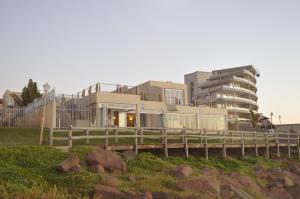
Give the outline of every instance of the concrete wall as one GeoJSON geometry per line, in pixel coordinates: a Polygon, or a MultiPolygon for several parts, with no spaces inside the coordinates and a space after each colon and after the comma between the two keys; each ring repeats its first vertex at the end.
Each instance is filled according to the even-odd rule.
{"type": "Polygon", "coordinates": [[[300,124],[283,124],[281,125],[275,125],[276,129],[276,131],[281,132],[289,132],[292,131],[290,130],[295,131],[300,133],[300,124]]]}

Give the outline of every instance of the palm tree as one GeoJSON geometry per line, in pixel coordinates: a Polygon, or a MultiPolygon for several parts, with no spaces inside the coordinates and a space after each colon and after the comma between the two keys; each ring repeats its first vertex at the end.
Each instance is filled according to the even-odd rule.
{"type": "Polygon", "coordinates": [[[268,118],[263,116],[263,114],[261,113],[256,113],[252,110],[248,110],[250,111],[250,115],[249,122],[250,123],[252,128],[257,128],[260,123],[266,120],[268,120],[268,118]]]}

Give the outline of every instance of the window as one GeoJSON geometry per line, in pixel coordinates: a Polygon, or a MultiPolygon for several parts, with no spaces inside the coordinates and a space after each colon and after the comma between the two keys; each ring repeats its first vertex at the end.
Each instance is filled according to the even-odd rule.
{"type": "Polygon", "coordinates": [[[184,103],[184,95],[183,90],[173,89],[165,89],[165,100],[166,104],[170,104],[183,105],[184,103]]]}
{"type": "Polygon", "coordinates": [[[192,102],[193,101],[194,93],[194,82],[190,82],[190,101],[192,102]]]}
{"type": "Polygon", "coordinates": [[[199,118],[199,129],[205,129],[203,128],[210,130],[224,130],[225,128],[225,116],[223,115],[200,115],[199,118]]]}

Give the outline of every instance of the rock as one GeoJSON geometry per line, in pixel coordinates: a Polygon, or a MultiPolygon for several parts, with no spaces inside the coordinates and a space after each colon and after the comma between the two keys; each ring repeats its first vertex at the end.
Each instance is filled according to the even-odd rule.
{"type": "Polygon", "coordinates": [[[284,186],[287,187],[293,187],[295,184],[291,178],[285,175],[284,178],[284,186]]]}
{"type": "Polygon", "coordinates": [[[288,171],[283,171],[282,173],[284,177],[283,180],[283,182],[286,178],[286,177],[290,179],[293,183],[300,187],[300,176],[296,174],[292,173],[288,171]]]}
{"type": "Polygon", "coordinates": [[[128,176],[127,180],[128,178],[128,181],[132,182],[136,181],[136,178],[133,176],[128,176]]]}
{"type": "Polygon", "coordinates": [[[293,198],[284,188],[274,187],[270,189],[268,193],[269,194],[267,195],[273,199],[293,199],[293,198]]]}
{"type": "Polygon", "coordinates": [[[144,193],[127,193],[124,198],[137,199],[153,199],[152,194],[150,192],[146,192],[144,193]]]}
{"type": "Polygon", "coordinates": [[[175,170],[171,171],[171,174],[178,178],[187,178],[191,176],[193,172],[193,170],[190,166],[186,165],[182,165],[178,166],[175,170]]]}
{"type": "Polygon", "coordinates": [[[155,199],[174,199],[174,196],[171,195],[167,193],[163,192],[153,192],[152,194],[152,198],[155,199]]]}
{"type": "Polygon", "coordinates": [[[220,191],[220,186],[219,182],[215,179],[211,178],[201,178],[199,179],[180,181],[177,183],[177,187],[178,189],[186,191],[187,190],[191,190],[203,192],[209,192],[215,195],[219,195],[220,191]]]}
{"type": "Polygon", "coordinates": [[[127,170],[127,166],[125,162],[116,154],[111,151],[100,149],[102,148],[96,148],[94,149],[88,153],[86,162],[89,166],[93,165],[97,165],[99,164],[103,166],[106,170],[113,172],[117,170],[117,171],[126,172],[127,170]]]}
{"type": "Polygon", "coordinates": [[[88,167],[89,171],[94,172],[92,173],[97,173],[101,174],[105,173],[105,171],[104,167],[99,164],[97,165],[92,165],[88,167]]]}
{"type": "Polygon", "coordinates": [[[292,187],[286,188],[286,191],[295,199],[300,199],[300,187],[296,186],[292,187]]]}
{"type": "Polygon", "coordinates": [[[94,188],[94,196],[100,196],[101,198],[108,199],[118,199],[124,197],[124,194],[114,187],[112,187],[101,185],[96,185],[94,188]]]}
{"type": "Polygon", "coordinates": [[[270,189],[274,187],[281,188],[283,188],[284,187],[282,183],[280,182],[270,182],[267,186],[268,189],[270,189]]]}
{"type": "Polygon", "coordinates": [[[204,168],[202,171],[203,175],[207,177],[211,177],[216,178],[221,175],[223,174],[218,170],[214,169],[204,168]]]}
{"type": "Polygon", "coordinates": [[[239,198],[244,199],[252,199],[254,198],[242,189],[237,188],[230,184],[226,184],[228,185],[223,185],[222,188],[221,193],[222,199],[224,199],[239,198]]]}
{"type": "Polygon", "coordinates": [[[135,159],[136,155],[136,153],[132,150],[127,150],[123,152],[123,158],[124,156],[127,160],[131,160],[135,159]]]}
{"type": "Polygon", "coordinates": [[[57,171],[65,173],[68,172],[70,172],[72,169],[74,167],[78,166],[80,161],[79,162],[79,157],[77,155],[71,154],[68,159],[65,160],[56,167],[57,171]]]}
{"type": "Polygon", "coordinates": [[[88,166],[85,160],[80,160],[80,163],[79,164],[83,167],[87,167],[88,166]]]}
{"type": "Polygon", "coordinates": [[[77,165],[75,166],[71,168],[70,168],[69,172],[73,172],[76,173],[80,172],[81,168],[81,165],[77,165]]]}
{"type": "Polygon", "coordinates": [[[261,189],[253,179],[248,176],[242,175],[242,174],[238,172],[234,172],[229,175],[230,179],[237,182],[238,183],[233,183],[235,188],[242,189],[249,192],[254,194],[255,195],[260,195],[261,193],[261,189]]]}
{"type": "Polygon", "coordinates": [[[103,180],[103,183],[106,185],[113,187],[117,187],[121,184],[120,183],[119,179],[113,176],[105,176],[103,180]]]}

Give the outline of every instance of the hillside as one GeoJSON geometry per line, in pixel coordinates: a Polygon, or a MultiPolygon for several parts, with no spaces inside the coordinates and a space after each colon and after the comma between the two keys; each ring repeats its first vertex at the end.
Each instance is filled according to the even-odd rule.
{"type": "MultiPolygon", "coordinates": [[[[208,160],[198,157],[192,156],[188,159],[181,157],[173,157],[165,158],[147,153],[142,153],[137,156],[122,157],[128,168],[126,172],[122,173],[115,173],[104,172],[99,174],[90,171],[85,161],[87,154],[92,149],[89,147],[77,147],[66,153],[56,149],[44,147],[30,146],[22,147],[10,147],[0,148],[0,198],[17,198],[21,199],[42,198],[52,199],[61,198],[92,198],[93,193],[95,193],[94,186],[100,184],[108,186],[112,184],[121,193],[119,198],[214,198],[218,197],[223,198],[295,198],[300,192],[300,169],[298,161],[272,160],[261,157],[247,157],[242,160],[234,158],[228,158],[224,160],[213,157],[208,160]],[[64,160],[71,154],[79,156],[81,166],[80,171],[74,172],[61,173],[56,170],[56,166],[64,160]],[[178,170],[179,165],[191,166],[192,172],[188,170],[178,170]],[[184,175],[180,177],[181,171],[184,175]]],[[[100,198],[99,195],[94,194],[94,198],[100,198]]]]}

